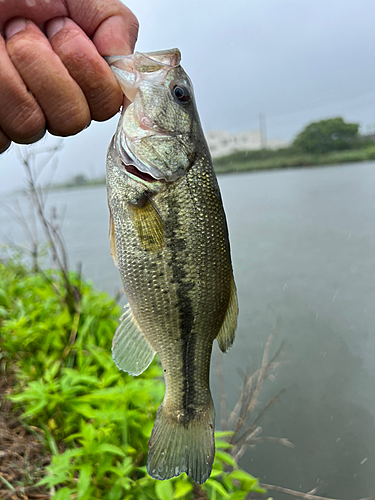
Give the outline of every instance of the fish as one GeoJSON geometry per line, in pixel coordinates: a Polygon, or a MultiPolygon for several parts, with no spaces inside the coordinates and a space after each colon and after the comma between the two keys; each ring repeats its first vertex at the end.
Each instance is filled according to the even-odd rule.
{"type": "Polygon", "coordinates": [[[215,453],[214,440],[215,411],[210,390],[209,377],[212,346],[215,338],[222,352],[226,352],[234,341],[238,312],[238,303],[231,259],[227,223],[219,188],[197,110],[192,83],[180,64],[181,55],[178,49],[144,53],[136,52],[129,56],[111,56],[106,58],[126,97],[128,106],[124,105],[116,131],[108,149],[106,167],[107,190],[110,219],[109,237],[112,257],[119,270],[128,301],[113,340],[112,355],[118,368],[135,376],[144,372],[158,352],[164,374],[166,389],[164,399],[159,408],[149,442],[147,473],[155,479],[164,480],[185,473],[198,483],[203,484],[210,476],[215,453]]]}

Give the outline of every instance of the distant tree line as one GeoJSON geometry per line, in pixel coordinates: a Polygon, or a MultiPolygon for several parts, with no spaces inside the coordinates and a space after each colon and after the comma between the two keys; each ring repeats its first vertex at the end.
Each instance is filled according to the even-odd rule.
{"type": "Polygon", "coordinates": [[[217,173],[222,173],[279,168],[292,168],[296,167],[348,163],[363,161],[375,161],[375,136],[364,136],[359,133],[359,123],[346,123],[342,117],[337,117],[311,123],[306,126],[295,138],[289,146],[276,149],[260,149],[234,152],[226,156],[214,159],[214,168],[217,173]]]}
{"type": "Polygon", "coordinates": [[[359,124],[355,123],[346,123],[341,116],[312,123],[306,126],[304,130],[297,135],[292,144],[292,148],[308,153],[315,153],[320,154],[335,151],[339,151],[357,148],[369,145],[369,142],[374,143],[365,139],[359,135],[359,124]]]}
{"type": "Polygon", "coordinates": [[[57,188],[72,188],[77,187],[92,186],[101,185],[105,184],[105,177],[97,178],[93,179],[89,179],[83,174],[79,174],[67,182],[61,184],[57,184],[52,187],[57,188]]]}

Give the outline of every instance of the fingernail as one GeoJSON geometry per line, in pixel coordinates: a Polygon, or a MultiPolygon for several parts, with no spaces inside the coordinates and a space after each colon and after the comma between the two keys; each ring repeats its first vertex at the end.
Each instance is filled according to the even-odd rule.
{"type": "Polygon", "coordinates": [[[17,18],[13,19],[6,25],[5,30],[5,38],[8,39],[10,38],[17,33],[25,29],[26,25],[26,19],[22,18],[17,18]]]}
{"type": "Polygon", "coordinates": [[[46,23],[45,27],[45,31],[48,38],[50,38],[53,36],[63,28],[65,24],[65,18],[61,17],[60,18],[56,18],[51,20],[46,23]]]}

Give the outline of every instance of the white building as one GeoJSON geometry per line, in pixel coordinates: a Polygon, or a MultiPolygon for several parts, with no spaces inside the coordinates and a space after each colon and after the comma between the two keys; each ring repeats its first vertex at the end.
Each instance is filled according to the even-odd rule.
{"type": "MultiPolygon", "coordinates": [[[[212,157],[218,157],[228,155],[234,152],[258,149],[265,147],[265,141],[262,139],[260,131],[247,131],[231,134],[224,130],[218,130],[216,131],[208,131],[205,135],[212,157]]],[[[267,140],[266,148],[274,149],[287,146],[288,142],[281,140],[267,140]]]]}

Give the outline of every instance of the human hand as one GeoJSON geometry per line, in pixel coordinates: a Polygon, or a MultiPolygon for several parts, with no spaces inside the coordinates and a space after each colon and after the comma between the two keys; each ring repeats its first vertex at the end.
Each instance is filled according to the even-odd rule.
{"type": "Polygon", "coordinates": [[[19,143],[32,143],[42,138],[47,128],[52,135],[67,136],[76,134],[89,125],[91,120],[102,121],[109,119],[119,110],[123,99],[123,94],[112,72],[102,56],[132,53],[137,38],[138,22],[133,13],[118,0],[0,0],[0,153],[6,150],[12,141],[19,143]]]}

